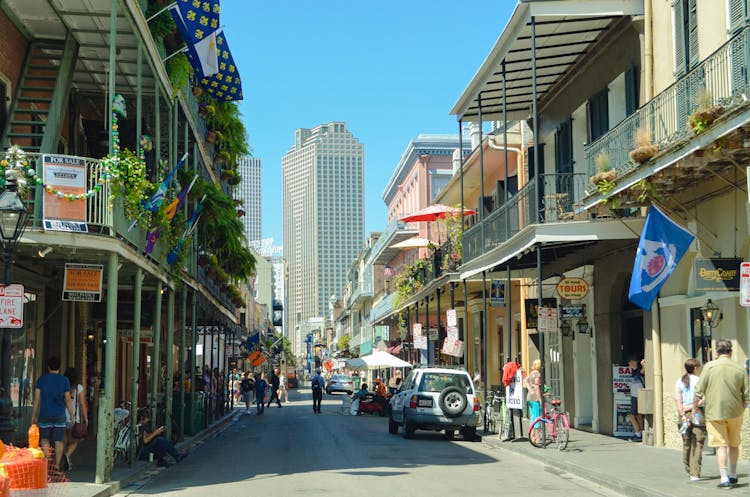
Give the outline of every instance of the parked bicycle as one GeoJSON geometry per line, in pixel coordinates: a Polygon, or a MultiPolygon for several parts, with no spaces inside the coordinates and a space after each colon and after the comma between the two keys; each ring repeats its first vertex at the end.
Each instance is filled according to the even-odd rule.
{"type": "Polygon", "coordinates": [[[565,450],[568,444],[570,427],[568,413],[561,410],[562,400],[558,399],[554,399],[548,402],[543,401],[544,414],[531,421],[528,432],[530,443],[534,446],[540,448],[545,447],[552,443],[556,443],[558,450],[565,450]],[[551,405],[551,409],[546,409],[547,404],[551,405]]]}
{"type": "Polygon", "coordinates": [[[494,433],[497,431],[501,439],[507,438],[510,428],[510,413],[501,390],[491,392],[492,397],[487,399],[481,404],[480,415],[478,421],[478,425],[483,427],[486,422],[487,431],[494,433]]]}

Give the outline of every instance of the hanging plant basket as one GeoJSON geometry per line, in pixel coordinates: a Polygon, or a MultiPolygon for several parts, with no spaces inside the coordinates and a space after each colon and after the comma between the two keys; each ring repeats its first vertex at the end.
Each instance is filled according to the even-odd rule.
{"type": "Polygon", "coordinates": [[[640,164],[642,164],[648,161],[658,154],[659,150],[658,145],[647,145],[638,147],[630,152],[629,155],[632,160],[640,164]]]}
{"type": "Polygon", "coordinates": [[[216,131],[212,130],[208,130],[206,133],[206,142],[211,144],[215,143],[217,138],[217,134],[216,131]]]}
{"type": "Polygon", "coordinates": [[[201,86],[197,85],[196,85],[192,87],[192,93],[195,97],[199,97],[203,93],[203,89],[201,86]]]}
{"type": "Polygon", "coordinates": [[[704,131],[705,129],[713,124],[715,120],[719,118],[723,114],[725,110],[723,106],[717,105],[706,108],[698,109],[688,117],[688,124],[693,131],[698,134],[704,131]]]}
{"type": "Polygon", "coordinates": [[[598,185],[603,182],[612,182],[616,179],[617,173],[614,169],[604,171],[600,171],[590,177],[590,180],[593,185],[598,185]]]}

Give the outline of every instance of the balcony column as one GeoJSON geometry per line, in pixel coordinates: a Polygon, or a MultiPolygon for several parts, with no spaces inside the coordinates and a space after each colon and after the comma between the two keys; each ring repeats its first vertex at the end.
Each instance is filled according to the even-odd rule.
{"type": "MultiPolygon", "coordinates": [[[[190,380],[189,403],[189,414],[188,419],[190,420],[191,426],[195,427],[195,420],[196,416],[195,407],[196,368],[197,338],[197,291],[193,290],[192,294],[191,309],[191,331],[190,340],[191,344],[190,357],[190,367],[188,372],[190,380]]],[[[193,434],[193,428],[188,432],[193,434]]]]}
{"type": "MultiPolygon", "coordinates": [[[[463,141],[462,122],[459,118],[458,124],[459,130],[459,159],[460,169],[459,173],[460,189],[460,204],[461,212],[463,212],[465,208],[464,191],[464,185],[463,164],[464,160],[463,151],[463,141]]],[[[464,240],[463,236],[465,229],[465,223],[462,215],[461,223],[462,245],[464,240]]],[[[463,246],[463,253],[466,253],[463,246]]]]}
{"type": "Polygon", "coordinates": [[[463,286],[463,292],[464,320],[463,333],[459,334],[459,338],[463,339],[465,345],[464,348],[463,364],[466,365],[468,357],[468,348],[469,350],[468,341],[469,319],[468,305],[467,294],[468,296],[467,287],[467,283],[466,279],[462,280],[463,286]]]}
{"type": "MultiPolygon", "coordinates": [[[[488,352],[487,347],[488,343],[487,336],[487,293],[486,288],[487,284],[486,275],[486,271],[482,271],[482,302],[483,308],[481,328],[481,339],[480,337],[481,349],[480,355],[481,365],[484,398],[488,399],[488,358],[487,360],[488,352]]],[[[484,430],[487,431],[487,419],[485,416],[484,423],[484,430]]]]}
{"type": "Polygon", "coordinates": [[[182,377],[178,378],[179,384],[180,405],[181,407],[178,413],[179,433],[179,440],[183,440],[185,432],[185,414],[187,397],[185,390],[185,380],[189,377],[190,371],[188,367],[187,351],[189,350],[187,346],[187,297],[188,291],[186,285],[181,292],[180,318],[181,336],[180,345],[179,366],[178,371],[182,371],[182,377]]]}
{"type": "MultiPolygon", "coordinates": [[[[115,367],[117,343],[117,313],[118,291],[118,257],[116,253],[109,253],[107,267],[106,323],[106,344],[104,348],[105,363],[104,368],[104,391],[95,393],[100,395],[99,402],[95,481],[100,484],[111,480],[114,458],[114,401],[115,379],[115,367]]],[[[116,10],[111,16],[116,17],[116,10]]],[[[113,9],[117,3],[113,1],[113,9]]]]}
{"type": "Polygon", "coordinates": [[[511,271],[510,265],[506,265],[506,281],[505,298],[506,320],[506,341],[507,349],[506,357],[512,360],[515,359],[511,356],[512,346],[512,338],[513,334],[512,323],[512,306],[511,271]]]}
{"type": "Polygon", "coordinates": [[[434,355],[434,345],[430,336],[430,321],[429,296],[426,296],[424,300],[425,302],[425,312],[426,328],[428,349],[427,350],[427,364],[435,364],[434,355]]]}
{"type": "MultiPolygon", "coordinates": [[[[440,350],[439,345],[440,347],[441,331],[441,315],[440,294],[440,290],[439,287],[436,291],[437,318],[438,339],[436,343],[437,353],[437,358],[442,359],[440,355],[440,350]]],[[[437,361],[440,362],[442,361],[437,361]]]]}
{"type": "Polygon", "coordinates": [[[503,202],[504,210],[505,240],[510,239],[510,232],[509,228],[510,220],[510,213],[507,206],[508,202],[508,148],[507,125],[508,125],[507,114],[506,95],[507,97],[506,76],[506,63],[504,59],[501,64],[502,80],[502,90],[503,100],[502,104],[503,122],[503,135],[504,157],[505,172],[504,177],[504,198],[503,202]]]}
{"type": "Polygon", "coordinates": [[[160,92],[159,79],[154,77],[154,128],[153,145],[155,153],[155,166],[158,170],[161,157],[161,138],[160,99],[160,92]]]}
{"type": "Polygon", "coordinates": [[[210,383],[211,387],[208,393],[209,403],[209,407],[210,411],[207,417],[213,423],[214,417],[213,418],[215,403],[215,399],[213,395],[212,395],[216,388],[215,381],[213,374],[215,366],[214,355],[214,336],[217,325],[215,320],[210,329],[210,375],[209,373],[210,383]],[[214,402],[211,402],[212,399],[214,402]]]}
{"type": "Polygon", "coordinates": [[[538,114],[537,95],[537,71],[536,48],[536,31],[535,16],[531,16],[531,48],[532,70],[532,95],[533,135],[534,145],[533,149],[536,187],[536,193],[537,201],[534,208],[533,217],[538,222],[541,212],[541,208],[543,197],[542,184],[541,179],[544,173],[542,165],[540,164],[539,151],[540,141],[538,125],[539,118],[538,114]]]}
{"type": "MultiPolygon", "coordinates": [[[[543,297],[542,293],[543,289],[542,284],[542,263],[541,252],[542,248],[541,244],[536,244],[537,266],[537,281],[538,289],[537,306],[538,310],[537,315],[537,331],[539,338],[539,354],[541,365],[541,390],[543,390],[547,380],[546,374],[545,361],[546,356],[545,349],[545,335],[538,329],[539,325],[539,316],[538,314],[543,304],[543,297]]],[[[546,423],[542,423],[542,440],[546,439],[546,423]]],[[[533,32],[533,16],[532,18],[532,34],[533,32]]]]}
{"type": "Polygon", "coordinates": [[[485,209],[484,197],[485,193],[484,174],[483,130],[482,94],[480,92],[477,98],[478,106],[479,130],[479,143],[480,181],[479,208],[479,217],[481,236],[481,246],[480,253],[482,253],[486,250],[485,227],[484,219],[486,214],[485,209]]]}
{"type": "Polygon", "coordinates": [[[156,289],[153,331],[153,355],[151,359],[151,391],[150,408],[152,420],[156,423],[157,403],[157,399],[160,373],[161,335],[162,300],[163,284],[161,280],[158,280],[156,289]]]}
{"type": "Polygon", "coordinates": [[[142,95],[143,91],[142,86],[142,70],[143,46],[141,38],[138,36],[137,47],[136,76],[136,126],[137,150],[140,149],[140,138],[142,134],[142,95]]]}
{"type": "Polygon", "coordinates": [[[109,43],[109,61],[108,66],[109,68],[107,94],[108,94],[107,107],[108,137],[108,154],[112,155],[114,150],[113,135],[112,106],[116,90],[117,62],[117,32],[118,0],[111,0],[110,24],[109,43]]]}
{"type": "Polygon", "coordinates": [[[175,293],[173,289],[168,289],[167,308],[167,325],[166,358],[165,362],[166,366],[165,397],[165,410],[166,414],[164,424],[167,428],[167,438],[170,439],[172,434],[171,423],[173,412],[172,406],[173,402],[173,392],[174,370],[173,364],[174,346],[174,335],[175,293]]]}
{"type": "Polygon", "coordinates": [[[137,446],[135,436],[136,433],[137,415],[131,415],[137,412],[138,401],[139,397],[140,369],[141,313],[142,315],[142,294],[143,272],[142,267],[137,267],[135,276],[134,299],[133,350],[132,360],[131,395],[131,408],[130,427],[131,431],[130,460],[134,461],[136,457],[136,452],[137,446]]]}

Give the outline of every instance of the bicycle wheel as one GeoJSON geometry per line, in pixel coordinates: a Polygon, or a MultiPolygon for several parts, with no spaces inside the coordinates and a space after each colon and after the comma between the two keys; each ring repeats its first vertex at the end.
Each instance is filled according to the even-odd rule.
{"type": "Polygon", "coordinates": [[[552,424],[550,420],[546,418],[540,417],[534,420],[530,425],[528,432],[529,438],[529,442],[535,447],[540,448],[545,447],[552,442],[552,424]]]}
{"type": "Polygon", "coordinates": [[[567,418],[566,414],[559,414],[555,419],[555,423],[554,430],[557,447],[559,451],[565,450],[568,444],[569,438],[569,428],[567,422],[567,418]]]}
{"type": "Polygon", "coordinates": [[[499,437],[504,440],[509,438],[511,420],[510,411],[506,403],[502,402],[500,406],[499,413],[499,437]]]}
{"type": "Polygon", "coordinates": [[[498,425],[497,414],[490,406],[487,410],[488,415],[487,420],[487,428],[486,432],[491,433],[495,433],[498,425]]]}

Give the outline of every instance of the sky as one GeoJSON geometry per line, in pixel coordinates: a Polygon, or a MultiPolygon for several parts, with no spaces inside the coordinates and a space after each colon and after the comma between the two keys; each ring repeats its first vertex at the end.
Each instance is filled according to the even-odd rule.
{"type": "Polygon", "coordinates": [[[265,2],[242,0],[222,0],[221,5],[221,23],[242,79],[244,99],[240,106],[254,157],[263,160],[263,238],[275,238],[275,245],[282,245],[281,201],[282,197],[281,159],[293,144],[295,130],[335,121],[344,121],[351,132],[365,145],[365,233],[384,230],[387,225],[386,207],[382,199],[382,192],[410,141],[421,133],[458,133],[457,120],[449,112],[486,58],[508,20],[516,1],[502,0],[477,5],[449,0],[383,0],[379,2],[284,0],[265,2]]]}

